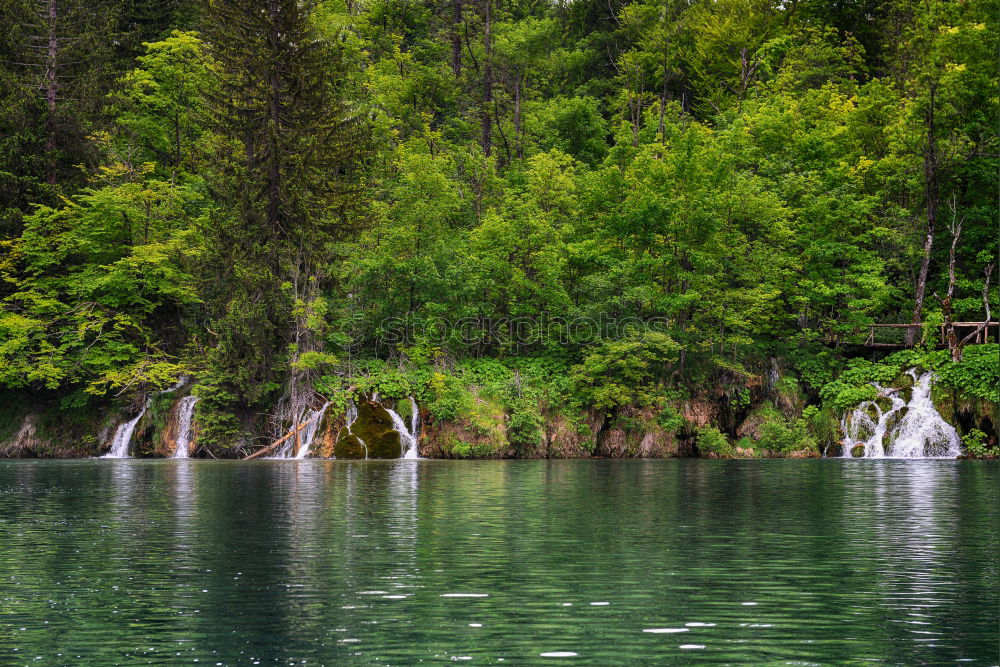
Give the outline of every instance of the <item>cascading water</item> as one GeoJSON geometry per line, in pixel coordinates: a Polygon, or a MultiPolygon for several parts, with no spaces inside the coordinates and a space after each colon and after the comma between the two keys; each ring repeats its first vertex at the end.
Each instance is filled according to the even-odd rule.
{"type": "Polygon", "coordinates": [[[135,428],[150,406],[155,396],[161,394],[175,391],[183,386],[188,380],[187,376],[181,376],[175,384],[166,389],[149,396],[144,403],[140,411],[133,419],[118,426],[112,439],[112,444],[107,454],[100,458],[129,458],[128,452],[135,428]]]}
{"type": "Polygon", "coordinates": [[[118,426],[114,434],[111,447],[107,453],[100,458],[128,458],[128,451],[135,428],[137,424],[142,418],[152,402],[153,397],[151,395],[144,403],[140,411],[133,419],[118,426]]]}
{"type": "Polygon", "coordinates": [[[420,423],[418,406],[414,397],[410,395],[409,399],[411,411],[411,418],[410,433],[415,439],[419,439],[419,429],[420,423]]]}
{"type": "Polygon", "coordinates": [[[177,409],[177,413],[178,417],[177,442],[173,458],[188,458],[191,444],[192,427],[195,404],[199,401],[197,396],[189,395],[182,398],[177,409]]]}
{"type": "Polygon", "coordinates": [[[308,412],[299,422],[304,423],[299,434],[299,450],[293,457],[294,438],[289,438],[281,449],[271,458],[280,459],[304,459],[309,455],[311,446],[320,426],[324,414],[330,403],[326,403],[317,410],[308,412]]]}
{"type": "Polygon", "coordinates": [[[302,432],[302,436],[300,440],[300,448],[295,458],[300,459],[304,459],[309,455],[311,446],[318,431],[324,415],[329,405],[328,401],[318,410],[312,412],[309,416],[310,422],[305,427],[302,432]]]}
{"type": "Polygon", "coordinates": [[[892,402],[890,408],[884,412],[877,401],[867,401],[862,403],[851,413],[845,415],[841,423],[841,427],[845,434],[848,445],[844,447],[843,456],[848,458],[852,457],[851,450],[858,444],[864,444],[864,458],[881,458],[885,456],[884,445],[885,435],[896,414],[907,405],[898,395],[898,389],[885,389],[876,383],[872,384],[879,390],[880,397],[887,398],[892,402]],[[874,420],[871,415],[872,410],[876,416],[874,420]],[[869,434],[867,438],[861,438],[865,434],[869,434]]]}
{"type": "Polygon", "coordinates": [[[845,416],[841,423],[845,444],[842,456],[850,458],[852,449],[859,444],[864,445],[863,458],[955,458],[961,453],[960,440],[956,430],[944,420],[934,406],[930,394],[935,375],[928,371],[918,377],[914,368],[906,372],[914,379],[911,398],[908,403],[898,396],[899,389],[885,389],[873,383],[882,398],[888,398],[891,402],[890,409],[883,411],[877,401],[866,401],[845,416]],[[895,418],[905,408],[906,412],[899,419],[895,418]],[[872,419],[871,412],[875,413],[876,419],[872,419]]]}
{"type": "Polygon", "coordinates": [[[349,430],[351,425],[355,422],[358,416],[358,411],[357,404],[351,399],[349,399],[346,411],[346,424],[349,430]]]}
{"type": "Polygon", "coordinates": [[[904,458],[936,457],[955,458],[961,454],[960,439],[956,430],[944,420],[934,406],[931,397],[931,385],[935,376],[929,372],[925,373],[918,378],[912,369],[908,372],[914,379],[913,393],[906,414],[899,423],[895,439],[890,447],[889,456],[904,458]]]}
{"type": "Polygon", "coordinates": [[[403,420],[398,413],[391,409],[385,408],[392,420],[395,430],[399,432],[402,449],[401,459],[415,459],[419,458],[418,453],[416,429],[418,422],[416,403],[412,397],[410,397],[412,412],[410,429],[408,429],[403,420]]]}

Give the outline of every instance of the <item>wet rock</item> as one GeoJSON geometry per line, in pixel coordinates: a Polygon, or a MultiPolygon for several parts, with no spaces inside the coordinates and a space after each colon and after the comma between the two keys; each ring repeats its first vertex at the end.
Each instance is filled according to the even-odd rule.
{"type": "Polygon", "coordinates": [[[394,428],[392,419],[386,409],[374,401],[363,401],[358,407],[358,418],[352,423],[349,430],[342,428],[333,452],[337,458],[375,458],[384,459],[399,458],[402,454],[400,435],[394,428]]]}
{"type": "Polygon", "coordinates": [[[857,444],[852,446],[850,451],[852,457],[857,458],[864,456],[865,446],[864,444],[857,444]]]}
{"type": "Polygon", "coordinates": [[[333,449],[334,456],[338,459],[367,459],[367,449],[357,436],[349,432],[346,426],[341,428],[335,445],[333,449]]]}

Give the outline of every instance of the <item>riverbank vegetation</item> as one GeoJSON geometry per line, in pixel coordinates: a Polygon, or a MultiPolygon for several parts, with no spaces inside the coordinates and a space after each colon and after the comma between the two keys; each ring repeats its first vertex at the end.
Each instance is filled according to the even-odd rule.
{"type": "Polygon", "coordinates": [[[673,0],[538,2],[463,0],[81,2],[5,0],[0,7],[9,31],[0,41],[0,381],[6,404],[4,454],[98,454],[112,424],[182,376],[192,377],[201,454],[244,456],[297,428],[303,413],[329,401],[341,415],[349,399],[417,397],[425,424],[423,452],[437,456],[815,456],[839,440],[842,413],[877,392],[870,382],[903,384],[909,367],[936,371],[935,403],[979,456],[997,452],[998,330],[985,324],[998,307],[996,0],[847,1],[673,0]]]}

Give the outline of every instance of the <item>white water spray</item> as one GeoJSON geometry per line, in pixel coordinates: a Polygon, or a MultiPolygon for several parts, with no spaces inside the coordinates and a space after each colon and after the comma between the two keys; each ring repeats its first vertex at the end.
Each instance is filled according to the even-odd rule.
{"type": "Polygon", "coordinates": [[[899,389],[885,389],[873,383],[881,397],[889,398],[891,405],[884,413],[876,401],[866,401],[845,416],[841,423],[844,439],[843,457],[850,458],[852,448],[860,444],[864,445],[863,458],[954,458],[961,454],[960,440],[956,430],[944,420],[934,406],[930,396],[934,376],[933,372],[926,372],[918,377],[914,369],[906,371],[914,380],[910,402],[905,402],[898,395],[899,389]],[[900,419],[895,418],[905,407],[906,412],[900,419]],[[871,410],[877,418],[872,419],[871,410]]]}
{"type": "Polygon", "coordinates": [[[348,399],[348,403],[346,411],[346,424],[349,430],[351,425],[355,422],[358,416],[358,409],[356,404],[353,399],[348,399]]]}
{"type": "Polygon", "coordinates": [[[140,411],[133,419],[118,426],[112,439],[112,444],[107,454],[100,458],[129,458],[129,452],[132,437],[137,424],[147,411],[156,395],[172,392],[182,387],[187,381],[187,376],[181,376],[175,384],[166,389],[149,396],[144,403],[140,411]]]}
{"type": "Polygon", "coordinates": [[[304,423],[299,434],[299,450],[293,457],[294,437],[290,437],[278,452],[271,458],[278,459],[303,459],[308,456],[314,439],[319,430],[322,419],[329,403],[325,403],[322,407],[317,410],[308,412],[301,418],[300,424],[304,423]]]}
{"type": "Polygon", "coordinates": [[[899,423],[895,439],[889,449],[889,456],[904,458],[934,457],[955,458],[961,454],[960,438],[955,428],[946,422],[935,408],[931,399],[931,385],[935,375],[928,372],[918,378],[912,369],[908,372],[914,379],[913,393],[906,414],[899,423]]]}
{"type": "Polygon", "coordinates": [[[410,433],[415,439],[419,440],[419,429],[420,423],[418,406],[414,397],[410,395],[409,399],[411,410],[411,418],[410,433]]]}
{"type": "Polygon", "coordinates": [[[324,415],[329,405],[328,401],[318,410],[312,412],[308,417],[312,421],[306,425],[303,430],[299,450],[296,456],[297,459],[304,459],[309,455],[312,444],[319,429],[324,415]]]}
{"type": "Polygon", "coordinates": [[[133,419],[118,426],[114,434],[111,447],[107,453],[100,458],[129,458],[128,452],[132,437],[136,426],[150,406],[153,397],[151,395],[144,403],[141,410],[133,419]]]}
{"type": "Polygon", "coordinates": [[[406,459],[418,459],[417,435],[416,430],[418,422],[416,406],[414,399],[410,396],[412,414],[410,429],[408,429],[406,425],[398,413],[391,409],[385,408],[392,420],[395,430],[399,432],[402,449],[401,458],[406,459]]]}
{"type": "Polygon", "coordinates": [[[195,405],[199,399],[195,396],[189,395],[182,398],[177,409],[178,419],[178,429],[176,441],[176,447],[172,458],[188,458],[190,453],[193,419],[195,405]]]}

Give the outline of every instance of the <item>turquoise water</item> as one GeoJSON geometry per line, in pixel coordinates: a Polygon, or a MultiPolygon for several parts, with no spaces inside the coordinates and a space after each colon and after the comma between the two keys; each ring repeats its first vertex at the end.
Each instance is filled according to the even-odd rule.
{"type": "Polygon", "coordinates": [[[200,664],[204,665],[479,664],[891,664],[948,663],[997,664],[1000,593],[1000,466],[991,462],[786,460],[746,461],[267,461],[244,462],[89,460],[0,462],[0,665],[200,664]]]}

